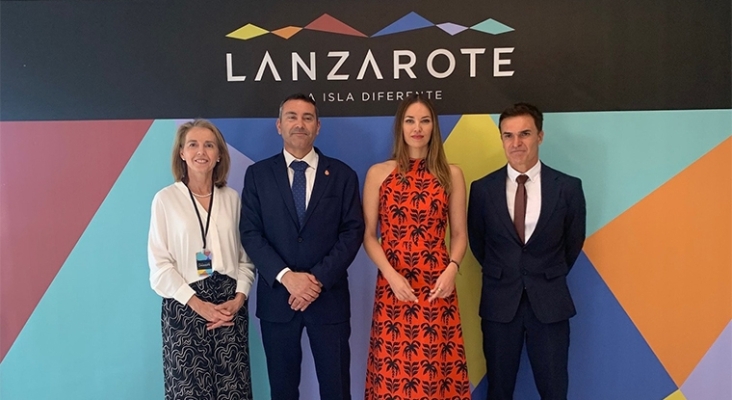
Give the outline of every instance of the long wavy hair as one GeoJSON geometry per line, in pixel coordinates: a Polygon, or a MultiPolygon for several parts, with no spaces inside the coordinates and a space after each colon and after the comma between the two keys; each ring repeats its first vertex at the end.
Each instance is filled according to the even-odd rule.
{"type": "Polygon", "coordinates": [[[434,106],[430,100],[423,95],[417,93],[404,99],[399,106],[395,117],[393,130],[394,134],[392,158],[397,162],[398,168],[398,172],[403,175],[407,173],[409,169],[410,161],[408,145],[404,139],[403,122],[408,108],[413,104],[420,103],[426,106],[429,111],[433,124],[432,131],[428,145],[428,152],[425,160],[428,171],[435,176],[440,184],[449,195],[452,187],[450,168],[443,147],[442,139],[438,121],[434,106]]]}

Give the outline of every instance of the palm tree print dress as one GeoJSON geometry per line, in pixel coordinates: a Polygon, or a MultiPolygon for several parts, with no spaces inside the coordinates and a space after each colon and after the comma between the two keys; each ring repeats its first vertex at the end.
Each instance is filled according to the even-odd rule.
{"type": "Polygon", "coordinates": [[[365,400],[406,399],[447,399],[470,400],[470,389],[457,298],[455,294],[446,299],[439,298],[428,303],[429,292],[449,263],[449,256],[444,242],[448,218],[448,196],[438,181],[426,168],[424,160],[411,160],[409,172],[404,177],[395,170],[383,182],[379,191],[380,224],[383,250],[391,265],[410,282],[419,299],[417,303],[399,301],[394,295],[386,279],[379,273],[377,279],[367,370],[365,400]]]}

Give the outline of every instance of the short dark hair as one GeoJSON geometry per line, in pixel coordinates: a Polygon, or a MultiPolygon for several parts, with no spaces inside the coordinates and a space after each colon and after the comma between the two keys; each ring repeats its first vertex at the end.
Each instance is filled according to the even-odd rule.
{"type": "Polygon", "coordinates": [[[311,97],[302,93],[296,93],[288,96],[281,102],[279,107],[278,118],[281,119],[282,115],[282,110],[285,103],[292,100],[299,100],[304,101],[313,105],[315,109],[315,116],[317,121],[319,118],[319,112],[315,100],[311,97]]]}
{"type": "Polygon", "coordinates": [[[525,115],[528,115],[532,117],[539,132],[543,130],[543,115],[541,111],[535,106],[531,104],[520,102],[522,103],[517,103],[507,108],[500,114],[499,121],[499,132],[501,125],[502,121],[506,118],[525,115]]]}

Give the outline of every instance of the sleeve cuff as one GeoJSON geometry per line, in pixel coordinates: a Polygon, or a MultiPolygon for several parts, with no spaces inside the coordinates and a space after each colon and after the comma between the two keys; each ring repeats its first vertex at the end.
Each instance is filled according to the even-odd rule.
{"type": "Polygon", "coordinates": [[[276,280],[281,283],[281,279],[284,275],[286,273],[291,271],[288,267],[284,267],[276,276],[276,280]]]}
{"type": "Polygon", "coordinates": [[[248,299],[249,297],[249,293],[251,289],[252,284],[250,282],[246,281],[238,281],[237,284],[236,288],[236,292],[239,292],[245,294],[248,299]]]}
{"type": "Polygon", "coordinates": [[[173,296],[174,299],[185,306],[192,296],[197,293],[187,284],[180,287],[173,296]]]}

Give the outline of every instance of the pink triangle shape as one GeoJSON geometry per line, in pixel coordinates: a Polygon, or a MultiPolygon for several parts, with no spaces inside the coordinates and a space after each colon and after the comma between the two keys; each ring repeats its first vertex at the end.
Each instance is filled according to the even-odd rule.
{"type": "Polygon", "coordinates": [[[0,271],[0,361],[5,356],[35,308],[151,125],[151,120],[122,121],[1,122],[0,162],[0,253],[2,260],[0,271]]]}
{"type": "Polygon", "coordinates": [[[303,28],[306,29],[320,31],[339,34],[362,37],[367,37],[366,35],[335,18],[326,13],[321,16],[303,28]]]}

